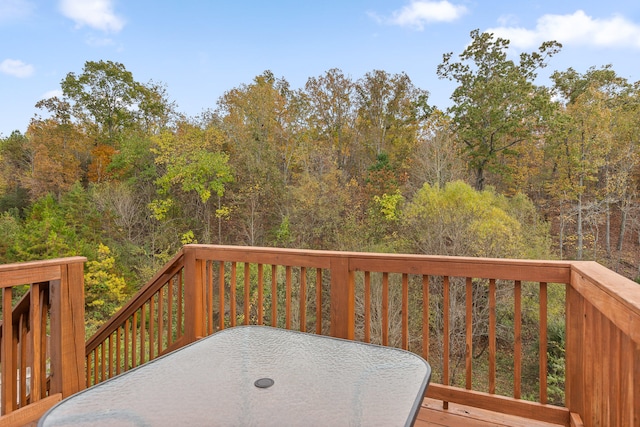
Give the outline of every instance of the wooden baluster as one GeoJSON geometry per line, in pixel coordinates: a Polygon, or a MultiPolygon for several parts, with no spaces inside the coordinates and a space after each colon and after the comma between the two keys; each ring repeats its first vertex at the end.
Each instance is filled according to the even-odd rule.
{"type": "Polygon", "coordinates": [[[385,272],[384,271],[382,279],[382,345],[386,347],[389,343],[389,273],[385,272]]]}
{"type": "Polygon", "coordinates": [[[278,297],[277,288],[277,266],[272,264],[271,283],[271,294],[272,298],[271,299],[272,305],[271,309],[272,325],[273,327],[277,327],[277,301],[278,297]]]}
{"type": "Polygon", "coordinates": [[[36,283],[31,286],[30,295],[30,314],[31,336],[32,356],[30,386],[31,403],[39,401],[42,396],[41,381],[46,372],[42,370],[43,363],[41,346],[43,331],[47,330],[42,328],[42,296],[43,292],[40,283],[36,283]]]}
{"type": "Polygon", "coordinates": [[[157,293],[152,295],[149,301],[149,360],[154,359],[155,343],[155,321],[154,317],[155,313],[155,300],[157,297],[157,293]]]}
{"type": "Polygon", "coordinates": [[[244,314],[244,325],[249,325],[250,315],[250,265],[247,261],[244,264],[244,300],[243,304],[244,314]]]}
{"type": "Polygon", "coordinates": [[[105,381],[107,378],[106,373],[107,369],[106,352],[106,348],[107,344],[105,340],[100,346],[101,350],[100,357],[101,361],[100,365],[101,369],[101,381],[105,381]]]}
{"type": "Polygon", "coordinates": [[[130,318],[125,319],[124,336],[124,371],[128,371],[130,368],[130,350],[129,346],[130,338],[130,318]]]}
{"type": "Polygon", "coordinates": [[[18,369],[19,375],[19,403],[18,407],[24,407],[27,403],[27,378],[26,374],[27,358],[27,350],[26,346],[28,338],[27,337],[27,332],[26,317],[25,313],[21,313],[18,322],[18,334],[16,335],[18,339],[18,344],[17,349],[19,349],[18,369]]]}
{"type": "Polygon", "coordinates": [[[231,269],[230,292],[230,324],[232,327],[236,326],[236,298],[237,276],[237,264],[235,261],[231,263],[231,269]]]}
{"type": "Polygon", "coordinates": [[[522,378],[521,380],[522,362],[522,340],[521,327],[522,321],[521,298],[521,281],[515,281],[514,284],[514,398],[519,399],[521,398],[521,386],[522,378]]]}
{"type": "Polygon", "coordinates": [[[122,326],[121,326],[116,329],[116,368],[115,366],[116,372],[115,370],[116,375],[119,375],[122,371],[122,353],[121,349],[122,343],[122,326]]]}
{"type": "Polygon", "coordinates": [[[140,364],[144,364],[146,361],[146,320],[147,304],[143,303],[140,309],[141,313],[140,322],[140,364]]]}
{"type": "Polygon", "coordinates": [[[164,336],[164,286],[158,290],[158,305],[157,309],[158,315],[158,333],[157,354],[160,355],[166,347],[163,346],[164,336]]]}
{"type": "Polygon", "coordinates": [[[207,334],[211,334],[215,332],[214,329],[214,288],[214,266],[213,261],[207,261],[206,266],[207,276],[206,285],[207,307],[207,334]]]}
{"type": "Polygon", "coordinates": [[[108,378],[110,378],[114,376],[114,364],[113,359],[114,345],[113,341],[114,341],[113,337],[114,333],[111,333],[108,338],[108,369],[107,374],[108,378]]]}
{"type": "Polygon", "coordinates": [[[466,311],[465,328],[466,326],[465,339],[466,344],[465,353],[465,385],[467,389],[472,389],[472,359],[473,343],[472,341],[473,337],[472,333],[473,323],[473,287],[472,278],[468,277],[466,279],[466,295],[465,299],[466,311]]]}
{"type": "Polygon", "coordinates": [[[364,342],[369,343],[371,342],[371,279],[369,271],[365,271],[364,276],[364,338],[364,342]]]}
{"type": "Polygon", "coordinates": [[[429,312],[430,308],[429,275],[422,275],[422,293],[423,297],[422,314],[422,355],[425,360],[429,361],[430,330],[430,325],[429,312]]]}
{"type": "Polygon", "coordinates": [[[90,387],[93,384],[92,379],[92,367],[95,363],[94,357],[95,351],[96,350],[92,350],[86,357],[86,370],[85,374],[86,378],[86,387],[90,387]]]}
{"type": "Polygon", "coordinates": [[[408,274],[403,273],[402,278],[402,348],[408,351],[409,345],[409,341],[408,320],[409,316],[408,291],[408,274]]]}
{"type": "Polygon", "coordinates": [[[219,330],[223,330],[225,327],[225,264],[222,260],[219,265],[219,310],[219,330]]]}
{"type": "Polygon", "coordinates": [[[547,363],[547,283],[541,281],[540,286],[540,323],[539,358],[540,356],[539,365],[540,399],[540,403],[545,404],[547,403],[547,372],[548,368],[547,363]]]}
{"type": "Polygon", "coordinates": [[[96,384],[100,382],[99,371],[99,362],[100,364],[98,357],[99,357],[98,353],[100,346],[98,346],[93,352],[94,357],[93,374],[93,384],[96,384]]]}
{"type": "Polygon", "coordinates": [[[318,268],[316,270],[316,332],[318,335],[322,334],[322,300],[323,302],[322,295],[322,269],[318,268]]]}
{"type": "MultiPolygon", "coordinates": [[[[184,287],[186,278],[184,269],[177,274],[177,292],[175,304],[177,305],[176,310],[176,339],[180,339],[184,334],[184,330],[186,322],[183,309],[184,303],[184,293],[185,295],[184,287]]],[[[198,292],[198,301],[194,302],[195,306],[201,307],[202,297],[202,284],[196,281],[195,285],[198,292]]],[[[202,319],[202,313],[200,312],[194,324],[199,326],[196,332],[197,336],[202,335],[202,330],[199,328],[203,326],[202,319]]],[[[199,278],[201,277],[198,273],[195,277],[199,278]]],[[[197,262],[196,267],[201,266],[197,262]]]]}
{"type": "Polygon", "coordinates": [[[131,344],[132,368],[134,368],[138,365],[137,356],[137,348],[138,326],[138,310],[133,313],[131,344]]]}
{"type": "MultiPolygon", "coordinates": [[[[442,381],[443,385],[449,385],[449,368],[450,338],[449,333],[450,326],[449,322],[450,314],[450,289],[449,276],[444,276],[443,279],[443,376],[442,381]]],[[[443,408],[448,410],[448,402],[443,401],[443,408]]]]}
{"type": "Polygon", "coordinates": [[[258,325],[263,325],[263,321],[264,311],[263,307],[264,303],[264,292],[263,288],[264,284],[264,276],[263,278],[264,271],[263,264],[258,264],[258,321],[258,325]]]}
{"type": "Polygon", "coordinates": [[[49,389],[48,384],[49,384],[47,376],[47,355],[49,351],[49,345],[46,331],[49,323],[49,315],[48,315],[50,306],[49,301],[49,289],[48,284],[42,286],[39,298],[40,300],[40,322],[41,320],[40,328],[41,332],[40,337],[40,366],[39,370],[40,374],[40,393],[43,398],[48,394],[49,389]]]}
{"type": "Polygon", "coordinates": [[[291,311],[292,289],[292,270],[291,266],[286,266],[285,270],[286,274],[285,285],[285,329],[291,329],[291,311]]]}
{"type": "Polygon", "coordinates": [[[173,288],[175,283],[178,279],[175,275],[168,283],[167,308],[167,347],[171,346],[173,342],[173,328],[174,320],[173,313],[174,309],[173,292],[173,288]]]}
{"type": "Polygon", "coordinates": [[[496,320],[496,279],[490,279],[489,284],[489,393],[494,394],[496,385],[496,329],[497,325],[496,320]]]}
{"type": "Polygon", "coordinates": [[[299,298],[300,302],[300,331],[306,332],[306,268],[301,266],[300,273],[300,294],[299,298]]]}

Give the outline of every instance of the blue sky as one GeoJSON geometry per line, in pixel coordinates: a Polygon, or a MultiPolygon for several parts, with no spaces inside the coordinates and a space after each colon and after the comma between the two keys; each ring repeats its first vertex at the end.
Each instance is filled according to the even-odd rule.
{"type": "Polygon", "coordinates": [[[25,132],[30,120],[38,111],[34,106],[37,101],[59,93],[61,80],[70,72],[80,73],[86,61],[110,60],[123,63],[138,81],[164,83],[171,99],[177,103],[179,110],[191,117],[216,106],[217,101],[226,91],[247,83],[267,69],[286,79],[294,89],[302,88],[309,77],[317,77],[332,68],[338,68],[355,81],[376,68],[393,74],[406,72],[416,86],[431,93],[430,102],[444,109],[448,106],[453,83],[437,79],[436,68],[445,52],[459,54],[470,40],[469,33],[476,28],[510,39],[514,53],[535,50],[544,40],[556,40],[565,45],[540,78],[539,84],[549,84],[544,74],[572,67],[582,73],[592,66],[611,64],[617,73],[633,82],[640,80],[640,2],[628,0],[613,1],[535,0],[504,1],[492,0],[230,0],[0,0],[0,136],[6,137],[14,130],[25,132]]]}

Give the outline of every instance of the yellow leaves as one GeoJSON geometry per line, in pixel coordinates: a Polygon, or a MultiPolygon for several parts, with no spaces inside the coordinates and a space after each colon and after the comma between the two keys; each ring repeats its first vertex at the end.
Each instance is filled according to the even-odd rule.
{"type": "Polygon", "coordinates": [[[523,253],[524,241],[521,226],[517,218],[509,214],[509,200],[488,190],[478,192],[462,181],[449,183],[443,188],[432,187],[426,184],[407,205],[403,215],[407,229],[407,233],[421,252],[446,255],[497,257],[520,257],[523,253]]]}
{"type": "Polygon", "coordinates": [[[231,213],[231,209],[227,206],[222,206],[215,210],[215,217],[220,219],[227,220],[230,218],[231,213]]]}
{"type": "Polygon", "coordinates": [[[126,283],[124,278],[116,275],[116,271],[115,258],[111,256],[111,251],[107,246],[99,243],[97,260],[88,261],[86,265],[87,269],[85,276],[86,300],[88,305],[93,306],[103,306],[108,303],[111,303],[112,307],[107,314],[110,315],[115,312],[116,306],[124,300],[126,296],[124,292],[126,283]]]}
{"type": "Polygon", "coordinates": [[[167,213],[174,203],[172,199],[156,199],[149,203],[148,207],[151,209],[153,217],[160,221],[164,219],[167,213]]]}
{"type": "Polygon", "coordinates": [[[384,218],[389,221],[397,221],[400,217],[400,206],[404,199],[399,189],[397,189],[393,194],[389,195],[385,193],[381,196],[374,195],[373,199],[380,211],[384,218]]]}
{"type": "Polygon", "coordinates": [[[180,240],[181,240],[182,245],[191,244],[197,243],[197,239],[195,239],[194,231],[190,230],[185,233],[183,233],[180,240]]]}

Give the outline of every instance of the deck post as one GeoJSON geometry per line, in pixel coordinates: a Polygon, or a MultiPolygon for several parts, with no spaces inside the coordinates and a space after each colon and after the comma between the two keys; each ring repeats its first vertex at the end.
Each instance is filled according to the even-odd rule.
{"type": "Polygon", "coordinates": [[[50,297],[51,371],[50,394],[61,393],[63,398],[67,397],[84,389],[86,385],[85,370],[85,336],[84,313],[84,280],[83,261],[60,265],[61,278],[50,282],[50,297]]]}
{"type": "Polygon", "coordinates": [[[330,334],[334,337],[354,340],[355,324],[355,293],[354,274],[349,267],[349,258],[345,257],[335,257],[331,259],[331,280],[330,303],[330,334]]]}
{"type": "Polygon", "coordinates": [[[204,294],[203,285],[204,261],[196,259],[196,248],[187,244],[184,248],[184,306],[185,338],[187,343],[193,342],[205,335],[204,320],[204,294]]]}
{"type": "Polygon", "coordinates": [[[584,354],[585,350],[584,345],[584,322],[585,324],[584,300],[572,286],[567,284],[566,295],[566,331],[565,360],[566,368],[565,391],[565,406],[572,412],[584,414],[584,397],[585,393],[584,374],[584,354]]]}

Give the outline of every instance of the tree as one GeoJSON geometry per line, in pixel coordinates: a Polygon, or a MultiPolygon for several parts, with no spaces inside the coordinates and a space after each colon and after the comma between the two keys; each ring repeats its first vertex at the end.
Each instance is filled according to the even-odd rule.
{"type": "Polygon", "coordinates": [[[59,197],[76,182],[83,179],[83,160],[87,159],[89,146],[86,136],[78,126],[70,123],[60,122],[54,118],[44,120],[32,119],[27,132],[29,150],[32,155],[31,162],[31,167],[24,184],[29,190],[32,198],[37,199],[48,193],[52,193],[59,197]]]}
{"type": "Polygon", "coordinates": [[[210,200],[212,196],[223,197],[225,190],[225,185],[233,180],[231,170],[228,164],[228,155],[220,151],[222,144],[223,136],[220,130],[212,127],[206,129],[184,122],[180,122],[175,132],[166,130],[154,138],[155,146],[152,150],[156,155],[156,164],[164,166],[164,172],[157,180],[159,199],[152,202],[151,207],[156,218],[161,220],[166,218],[168,211],[173,205],[177,194],[175,185],[184,193],[194,192],[197,196],[196,202],[201,204],[197,217],[204,226],[202,236],[205,243],[211,243],[211,217],[212,210],[210,200]]]}
{"type": "Polygon", "coordinates": [[[30,172],[33,162],[33,154],[30,148],[28,137],[15,130],[9,137],[0,140],[0,177],[0,213],[12,209],[18,209],[19,213],[28,206],[29,200],[27,188],[27,177],[30,172]]]}
{"type": "Polygon", "coordinates": [[[498,155],[511,155],[515,146],[528,138],[541,127],[551,105],[550,95],[546,89],[533,84],[537,71],[546,66],[546,61],[560,51],[561,45],[554,41],[545,42],[539,47],[538,52],[521,53],[519,64],[507,58],[508,40],[474,30],[471,34],[472,42],[459,56],[461,61],[454,63],[452,59],[453,53],[443,54],[443,62],[437,67],[437,73],[440,78],[456,81],[458,85],[451,97],[454,104],[448,111],[452,116],[456,134],[464,147],[464,151],[470,166],[475,172],[475,189],[482,190],[486,183],[486,171],[504,173],[498,160],[498,155]]]}
{"type": "Polygon", "coordinates": [[[285,189],[291,178],[298,148],[296,108],[291,108],[291,102],[294,95],[285,79],[278,79],[268,70],[256,77],[252,83],[229,91],[220,99],[217,113],[224,136],[224,149],[228,153],[236,184],[229,193],[230,197],[229,204],[231,211],[230,221],[236,241],[251,245],[265,244],[266,238],[279,227],[285,214],[283,209],[285,189]]]}
{"type": "MultiPolygon", "coordinates": [[[[615,112],[616,102],[627,88],[627,82],[619,77],[608,67],[599,70],[593,68],[583,75],[570,68],[564,72],[555,72],[552,76],[555,90],[563,102],[548,139],[547,147],[549,158],[553,160],[553,173],[548,185],[548,191],[561,201],[576,205],[569,214],[576,217],[576,258],[582,260],[585,234],[584,227],[586,218],[592,218],[592,227],[597,228],[601,211],[608,211],[615,189],[614,169],[620,162],[613,160],[625,151],[620,147],[615,148],[616,134],[615,118],[622,112],[615,112]]],[[[628,145],[628,139],[624,138],[621,144],[628,145]]],[[[597,233],[592,233],[593,238],[597,238],[597,233]]],[[[597,245],[594,241],[594,251],[597,245]]]]}
{"type": "Polygon", "coordinates": [[[409,168],[408,161],[409,156],[415,147],[418,124],[420,117],[420,106],[427,102],[428,93],[415,87],[408,76],[404,73],[391,75],[379,69],[367,74],[357,82],[355,87],[356,97],[358,137],[361,145],[365,150],[361,164],[370,165],[376,162],[379,156],[384,154],[388,156],[392,167],[398,174],[406,172],[409,168]]]}
{"type": "Polygon", "coordinates": [[[87,61],[80,76],[72,72],[68,73],[61,83],[61,87],[65,97],[73,101],[73,113],[79,119],[96,127],[96,133],[103,136],[100,141],[107,142],[112,141],[116,134],[132,124],[135,118],[134,109],[142,100],[143,86],[134,80],[132,73],[126,70],[123,64],[110,61],[87,61]]]}
{"type": "Polygon", "coordinates": [[[304,96],[308,101],[310,106],[307,118],[307,125],[314,136],[314,142],[319,146],[331,146],[331,152],[335,155],[338,168],[348,172],[354,155],[355,129],[354,82],[343,74],[340,69],[331,69],[322,76],[309,78],[305,86],[304,96]]]}
{"type": "Polygon", "coordinates": [[[489,190],[479,192],[460,181],[447,183],[442,189],[425,184],[407,204],[403,211],[404,233],[408,252],[441,255],[484,257],[520,257],[524,255],[525,242],[522,225],[510,212],[508,199],[489,190]]]}
{"type": "Polygon", "coordinates": [[[411,157],[411,168],[409,172],[409,178],[412,190],[416,191],[426,183],[434,187],[442,188],[446,183],[464,179],[466,175],[466,165],[461,157],[457,141],[451,129],[451,118],[439,110],[435,110],[426,120],[421,121],[418,133],[418,138],[415,150],[411,157]]]}

